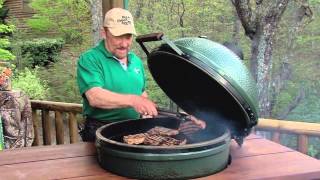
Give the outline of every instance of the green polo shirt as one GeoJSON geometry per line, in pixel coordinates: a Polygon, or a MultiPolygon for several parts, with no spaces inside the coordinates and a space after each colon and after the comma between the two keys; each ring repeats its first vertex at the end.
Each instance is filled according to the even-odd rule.
{"type": "Polygon", "coordinates": [[[145,88],[145,75],[142,60],[132,52],[128,52],[128,62],[127,69],[123,68],[119,61],[109,52],[105,49],[104,40],[102,40],[97,46],[81,54],[78,61],[77,72],[77,80],[80,93],[83,98],[83,112],[84,116],[100,120],[113,121],[111,122],[122,120],[131,119],[135,119],[139,117],[139,115],[133,108],[105,109],[95,108],[90,106],[87,99],[84,94],[88,90],[94,87],[100,87],[116,93],[141,95],[145,88]]]}

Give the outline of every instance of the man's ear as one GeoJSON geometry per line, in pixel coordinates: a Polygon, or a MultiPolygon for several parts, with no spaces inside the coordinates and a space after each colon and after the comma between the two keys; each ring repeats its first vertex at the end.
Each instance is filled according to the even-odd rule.
{"type": "Polygon", "coordinates": [[[106,37],[106,32],[103,26],[100,31],[100,35],[104,40],[106,37]]]}

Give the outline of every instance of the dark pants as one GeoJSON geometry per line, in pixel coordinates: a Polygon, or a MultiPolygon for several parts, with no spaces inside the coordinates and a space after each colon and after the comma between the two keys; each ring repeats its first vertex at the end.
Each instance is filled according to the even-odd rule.
{"type": "Polygon", "coordinates": [[[81,137],[84,142],[94,142],[96,138],[96,130],[100,127],[104,125],[111,123],[107,121],[100,121],[96,119],[90,118],[86,118],[83,129],[80,132],[81,137]]]}

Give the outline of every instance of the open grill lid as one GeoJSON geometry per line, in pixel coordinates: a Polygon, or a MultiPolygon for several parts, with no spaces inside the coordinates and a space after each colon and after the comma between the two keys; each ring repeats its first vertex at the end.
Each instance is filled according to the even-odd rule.
{"type": "Polygon", "coordinates": [[[206,121],[208,125],[214,126],[215,123],[223,123],[230,129],[234,138],[240,141],[249,134],[252,127],[257,124],[258,116],[257,93],[255,83],[248,70],[241,60],[234,53],[224,46],[204,38],[183,38],[172,42],[168,40],[160,33],[156,33],[137,37],[137,41],[148,56],[148,65],[153,78],[167,95],[171,99],[181,108],[188,113],[193,115],[198,118],[206,121]],[[149,53],[142,42],[155,41],[157,40],[163,40],[167,42],[149,53]]]}

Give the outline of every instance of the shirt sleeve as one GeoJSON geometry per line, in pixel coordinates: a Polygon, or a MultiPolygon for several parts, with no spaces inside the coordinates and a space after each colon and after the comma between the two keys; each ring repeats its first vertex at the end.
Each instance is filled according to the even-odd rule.
{"type": "Polygon", "coordinates": [[[77,80],[79,88],[80,94],[82,95],[88,90],[94,87],[103,87],[103,75],[101,67],[98,66],[100,65],[94,58],[94,57],[86,55],[81,55],[78,61],[77,70],[77,80]]]}

